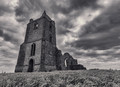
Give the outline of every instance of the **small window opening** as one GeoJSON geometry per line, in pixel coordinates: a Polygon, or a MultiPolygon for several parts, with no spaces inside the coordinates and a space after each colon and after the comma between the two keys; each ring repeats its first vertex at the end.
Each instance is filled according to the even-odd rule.
{"type": "Polygon", "coordinates": [[[35,23],[34,25],[34,29],[38,29],[39,26],[38,23],[35,23]]]}
{"type": "Polygon", "coordinates": [[[49,30],[50,31],[52,32],[52,25],[50,25],[49,30]]]}
{"type": "Polygon", "coordinates": [[[31,46],[31,56],[34,56],[35,54],[36,44],[34,42],[31,46]]]}
{"type": "Polygon", "coordinates": [[[50,43],[52,43],[52,37],[51,35],[49,39],[50,43]]]}

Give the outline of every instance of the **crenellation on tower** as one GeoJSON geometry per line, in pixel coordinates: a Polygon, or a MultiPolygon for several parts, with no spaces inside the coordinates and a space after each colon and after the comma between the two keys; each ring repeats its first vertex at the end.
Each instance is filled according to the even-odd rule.
{"type": "Polygon", "coordinates": [[[29,23],[33,22],[35,20],[31,19],[30,19],[29,23]]]}

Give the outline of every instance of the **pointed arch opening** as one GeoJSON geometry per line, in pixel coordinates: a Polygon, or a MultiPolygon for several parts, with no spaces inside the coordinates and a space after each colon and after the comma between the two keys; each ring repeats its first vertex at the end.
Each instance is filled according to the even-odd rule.
{"type": "Polygon", "coordinates": [[[68,67],[67,60],[66,58],[64,61],[65,67],[68,67]]]}
{"type": "Polygon", "coordinates": [[[34,68],[34,60],[32,59],[30,59],[29,63],[28,72],[33,72],[34,68]]]}

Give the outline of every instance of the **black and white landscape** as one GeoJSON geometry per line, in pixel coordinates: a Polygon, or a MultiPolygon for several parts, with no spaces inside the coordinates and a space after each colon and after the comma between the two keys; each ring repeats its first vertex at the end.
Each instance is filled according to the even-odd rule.
{"type": "Polygon", "coordinates": [[[15,67],[17,60],[19,48],[20,45],[24,40],[26,28],[26,24],[28,23],[30,18],[36,19],[40,17],[45,9],[47,13],[56,23],[57,46],[64,52],[68,52],[76,59],[77,59],[80,64],[82,64],[89,69],[97,68],[102,69],[120,69],[120,37],[120,8],[119,3],[120,5],[120,0],[18,0],[10,0],[12,1],[6,0],[0,0],[0,72],[14,72],[15,67]]]}

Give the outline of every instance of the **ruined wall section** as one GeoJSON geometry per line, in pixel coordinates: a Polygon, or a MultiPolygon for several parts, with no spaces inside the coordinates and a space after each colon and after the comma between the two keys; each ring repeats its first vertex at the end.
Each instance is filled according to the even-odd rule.
{"type": "Polygon", "coordinates": [[[76,59],[75,59],[68,53],[64,53],[64,55],[62,57],[64,64],[65,62],[65,67],[67,70],[71,70],[71,66],[76,65],[78,64],[76,59]]]}
{"type": "Polygon", "coordinates": [[[17,64],[15,70],[15,72],[22,72],[24,63],[25,56],[25,52],[26,48],[25,44],[21,44],[23,45],[20,45],[20,49],[18,57],[17,64]]]}
{"type": "Polygon", "coordinates": [[[56,58],[56,69],[58,70],[62,70],[62,65],[61,67],[62,61],[61,59],[62,55],[61,49],[60,51],[57,47],[56,50],[55,54],[56,58]]]}

